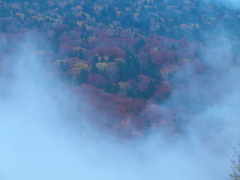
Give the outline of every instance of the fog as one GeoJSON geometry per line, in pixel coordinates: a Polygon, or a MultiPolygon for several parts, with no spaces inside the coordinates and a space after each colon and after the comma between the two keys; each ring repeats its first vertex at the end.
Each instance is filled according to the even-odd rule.
{"type": "Polygon", "coordinates": [[[205,0],[205,1],[216,4],[230,7],[231,8],[239,8],[240,6],[240,2],[237,0],[230,0],[226,1],[222,0],[205,0]]]}
{"type": "MultiPolygon", "coordinates": [[[[187,77],[191,77],[188,84],[190,97],[179,97],[177,89],[173,91],[172,97],[166,102],[166,106],[176,103],[184,103],[188,105],[191,116],[181,113],[175,115],[189,122],[184,125],[184,133],[167,138],[163,131],[154,129],[146,136],[136,140],[123,142],[104,134],[93,125],[88,123],[88,117],[85,111],[92,108],[89,104],[85,103],[77,107],[74,100],[84,98],[84,93],[79,97],[72,95],[59,79],[51,75],[51,67],[46,67],[35,53],[37,49],[37,42],[33,42],[32,36],[27,36],[23,42],[15,44],[19,51],[4,59],[2,67],[0,85],[0,141],[1,145],[0,154],[0,180],[49,180],[56,179],[61,180],[66,179],[103,180],[120,180],[124,179],[153,180],[157,179],[172,180],[176,179],[183,180],[211,180],[216,179],[221,180],[228,179],[230,171],[230,161],[228,157],[233,153],[232,148],[237,144],[239,127],[239,82],[238,78],[240,71],[225,60],[230,58],[231,42],[221,43],[221,47],[209,44],[209,52],[204,52],[206,62],[219,76],[208,79],[208,75],[195,76],[193,66],[187,66],[173,78],[177,81],[181,81],[187,77]],[[217,56],[212,56],[212,49],[216,52],[217,56]],[[207,100],[207,104],[202,99],[207,100]]],[[[0,47],[8,46],[7,39],[4,40],[0,47]]],[[[97,116],[93,110],[92,115],[97,116]]]]}

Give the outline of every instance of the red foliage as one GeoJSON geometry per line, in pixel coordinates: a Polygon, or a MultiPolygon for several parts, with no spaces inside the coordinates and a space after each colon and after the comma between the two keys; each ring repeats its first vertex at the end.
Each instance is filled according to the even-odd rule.
{"type": "Polygon", "coordinates": [[[139,82],[137,86],[138,89],[142,90],[146,89],[149,83],[149,82],[153,79],[145,75],[138,75],[139,82]]]}
{"type": "Polygon", "coordinates": [[[109,33],[105,32],[101,32],[98,37],[101,39],[104,39],[109,37],[110,36],[109,33]]]}
{"type": "Polygon", "coordinates": [[[163,47],[160,41],[161,40],[159,40],[156,38],[147,38],[146,43],[146,44],[141,50],[141,51],[146,52],[148,52],[154,48],[160,47],[159,48],[161,49],[163,47]]]}
{"type": "Polygon", "coordinates": [[[156,65],[160,66],[165,63],[167,62],[170,63],[174,62],[174,60],[176,53],[175,51],[170,50],[168,51],[163,52],[155,51],[150,51],[150,54],[153,61],[154,63],[155,61],[156,65]]]}
{"type": "Polygon", "coordinates": [[[91,55],[95,55],[98,54],[99,56],[110,55],[108,56],[113,56],[114,58],[121,57],[125,57],[126,53],[125,55],[125,51],[124,51],[118,47],[109,47],[104,45],[99,47],[98,47],[94,49],[91,51],[91,55]]]}
{"type": "Polygon", "coordinates": [[[66,29],[66,25],[61,23],[54,23],[53,26],[53,30],[57,33],[61,33],[66,29]]]}
{"type": "Polygon", "coordinates": [[[95,87],[100,88],[104,88],[106,85],[108,81],[104,76],[97,74],[91,74],[88,78],[87,80],[89,84],[90,84],[95,87]]]}
{"type": "Polygon", "coordinates": [[[152,104],[149,104],[147,108],[140,114],[140,118],[143,119],[149,123],[149,125],[154,126],[166,126],[171,127],[173,126],[173,122],[172,122],[174,118],[173,111],[167,108],[152,104]]]}

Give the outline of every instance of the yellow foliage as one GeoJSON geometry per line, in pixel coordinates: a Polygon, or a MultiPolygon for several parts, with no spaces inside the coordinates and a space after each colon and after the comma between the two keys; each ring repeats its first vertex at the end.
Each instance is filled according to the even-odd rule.
{"type": "Polygon", "coordinates": [[[214,22],[216,19],[212,17],[211,17],[208,19],[212,22],[214,22]]]}
{"type": "Polygon", "coordinates": [[[77,24],[80,28],[82,26],[83,22],[81,21],[76,21],[77,24]]]}
{"type": "Polygon", "coordinates": [[[209,22],[205,22],[204,24],[212,25],[211,24],[213,23],[209,22]]]}
{"type": "Polygon", "coordinates": [[[133,13],[134,18],[137,18],[138,14],[139,13],[133,13]]]}
{"type": "Polygon", "coordinates": [[[88,40],[91,41],[97,40],[99,38],[93,37],[89,37],[88,40]]]}
{"type": "Polygon", "coordinates": [[[167,66],[161,69],[160,72],[163,77],[165,77],[179,69],[180,68],[176,65],[170,65],[168,66],[167,66]]]}
{"type": "Polygon", "coordinates": [[[47,17],[44,17],[44,21],[46,18],[50,18],[48,19],[53,20],[53,18],[49,16],[45,16],[47,17]]]}
{"type": "Polygon", "coordinates": [[[96,65],[97,67],[100,72],[100,73],[104,71],[107,66],[108,66],[107,63],[103,62],[104,63],[96,63],[96,65]]]}
{"type": "Polygon", "coordinates": [[[22,13],[16,13],[17,16],[20,16],[21,19],[24,20],[25,15],[22,13]]]}
{"type": "Polygon", "coordinates": [[[224,15],[223,18],[226,19],[231,19],[231,16],[227,15],[224,15]]]}
{"type": "Polygon", "coordinates": [[[157,50],[161,47],[158,46],[156,46],[151,49],[154,51],[159,51],[157,50]]]}
{"type": "Polygon", "coordinates": [[[105,55],[104,58],[107,62],[109,60],[109,56],[107,55],[105,55]]]}
{"type": "Polygon", "coordinates": [[[86,64],[82,62],[77,62],[79,63],[76,63],[72,66],[74,67],[70,69],[66,72],[73,75],[74,76],[79,76],[80,75],[80,71],[83,69],[88,70],[88,64],[86,64]]]}
{"type": "Polygon", "coordinates": [[[182,29],[191,29],[191,27],[185,24],[181,24],[180,27],[182,29]]]}
{"type": "Polygon", "coordinates": [[[86,71],[88,68],[88,64],[86,64],[82,62],[77,62],[79,63],[76,63],[73,65],[75,69],[76,68],[79,70],[85,69],[86,71]]]}
{"type": "Polygon", "coordinates": [[[85,16],[89,18],[91,16],[87,13],[84,13],[85,16]]]}
{"type": "Polygon", "coordinates": [[[80,47],[75,47],[73,48],[75,51],[79,51],[80,49],[85,50],[87,49],[80,47]]]}
{"type": "Polygon", "coordinates": [[[120,88],[122,92],[126,92],[128,88],[129,89],[131,86],[129,82],[120,82],[118,83],[120,88]]]}
{"type": "Polygon", "coordinates": [[[120,62],[125,63],[125,59],[116,59],[115,62],[120,62]]]}
{"type": "Polygon", "coordinates": [[[54,64],[59,65],[61,62],[66,63],[69,61],[65,60],[59,60],[59,59],[55,61],[54,64]]]}
{"type": "Polygon", "coordinates": [[[198,30],[200,27],[200,25],[199,24],[195,24],[195,26],[198,30]]]}
{"type": "Polygon", "coordinates": [[[42,21],[44,19],[42,17],[38,17],[37,20],[42,21]]]}
{"type": "Polygon", "coordinates": [[[82,11],[82,7],[78,5],[77,7],[76,5],[76,9],[80,10],[81,11],[82,11]]]}
{"type": "Polygon", "coordinates": [[[110,66],[115,66],[117,64],[114,62],[108,62],[107,64],[110,66]]]}

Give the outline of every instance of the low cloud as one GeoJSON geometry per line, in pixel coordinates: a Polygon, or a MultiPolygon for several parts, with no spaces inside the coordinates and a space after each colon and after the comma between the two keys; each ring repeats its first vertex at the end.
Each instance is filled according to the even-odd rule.
{"type": "MultiPolygon", "coordinates": [[[[232,152],[232,148],[236,143],[239,124],[239,101],[238,85],[233,85],[239,72],[231,69],[229,65],[220,66],[214,71],[223,70],[227,71],[220,72],[221,78],[208,78],[203,75],[195,76],[193,68],[185,67],[184,72],[177,74],[176,81],[182,81],[187,75],[195,77],[188,79],[190,99],[183,96],[177,96],[178,90],[176,89],[166,105],[173,103],[183,103],[188,104],[190,113],[186,116],[185,112],[175,115],[181,118],[189,118],[186,122],[183,134],[169,137],[159,130],[153,130],[145,137],[137,140],[127,141],[120,141],[101,132],[93,125],[88,123],[88,117],[84,110],[93,108],[86,104],[77,105],[73,101],[76,97],[70,93],[60,80],[56,79],[41,62],[36,54],[36,50],[30,36],[25,41],[18,44],[18,52],[4,59],[3,67],[4,71],[1,75],[0,104],[0,141],[1,145],[0,154],[0,178],[4,180],[35,180],[68,179],[72,180],[79,179],[92,180],[99,179],[112,180],[131,179],[148,180],[163,179],[167,180],[180,179],[188,180],[197,179],[211,180],[216,179],[223,180],[228,178],[230,163],[229,157],[232,152]],[[211,97],[215,92],[220,94],[216,100],[211,97]],[[205,80],[205,86],[201,86],[197,80],[205,80]],[[205,106],[208,99],[213,100],[212,104],[205,106]],[[211,94],[207,86],[214,86],[211,94]]],[[[224,53],[223,46],[217,48],[219,52],[224,53]]],[[[216,67],[215,62],[211,61],[210,67],[216,67]]],[[[225,63],[223,59],[219,58],[218,63],[225,63]]],[[[82,96],[77,98],[84,98],[84,93],[82,96]]],[[[93,112],[94,116],[99,116],[93,112]]]]}

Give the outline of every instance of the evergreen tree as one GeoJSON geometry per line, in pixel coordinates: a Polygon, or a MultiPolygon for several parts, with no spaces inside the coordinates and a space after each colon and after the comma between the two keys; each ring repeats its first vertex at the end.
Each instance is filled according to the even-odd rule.
{"type": "Polygon", "coordinates": [[[87,59],[85,55],[83,53],[82,49],[81,49],[77,51],[77,57],[79,57],[81,59],[85,59],[86,60],[87,59]]]}
{"type": "Polygon", "coordinates": [[[100,62],[98,61],[98,57],[96,56],[95,55],[92,61],[91,71],[92,73],[96,73],[99,74],[99,71],[96,65],[96,63],[100,62]]]}
{"type": "Polygon", "coordinates": [[[96,63],[95,64],[99,62],[98,57],[99,56],[94,56],[92,63],[96,63]]]}
{"type": "Polygon", "coordinates": [[[88,75],[89,77],[89,73],[86,69],[82,69],[80,72],[80,74],[78,78],[77,79],[77,84],[80,85],[83,83],[86,83],[87,81],[88,75]]]}
{"type": "Polygon", "coordinates": [[[99,71],[96,65],[96,63],[92,63],[91,70],[92,73],[96,73],[99,74],[99,71]]]}
{"type": "Polygon", "coordinates": [[[59,67],[60,72],[66,72],[69,67],[69,66],[68,62],[65,62],[61,61],[59,67]]]}
{"type": "Polygon", "coordinates": [[[110,55],[109,58],[108,62],[109,61],[110,62],[114,62],[114,57],[110,55]]]}
{"type": "Polygon", "coordinates": [[[109,82],[106,84],[106,86],[104,90],[109,93],[115,93],[119,92],[120,89],[119,84],[115,84],[115,85],[109,82]]]}
{"type": "Polygon", "coordinates": [[[176,63],[179,59],[177,55],[174,56],[174,60],[176,63]]]}
{"type": "Polygon", "coordinates": [[[154,78],[159,78],[160,75],[159,72],[157,65],[153,62],[151,56],[149,55],[147,64],[145,68],[144,67],[144,71],[146,75],[151,77],[154,78]]]}
{"type": "Polygon", "coordinates": [[[139,52],[140,49],[146,44],[145,40],[141,38],[136,44],[134,44],[135,51],[138,52],[139,52]]]}
{"type": "Polygon", "coordinates": [[[175,44],[173,44],[171,50],[176,51],[177,49],[175,44]]]}

